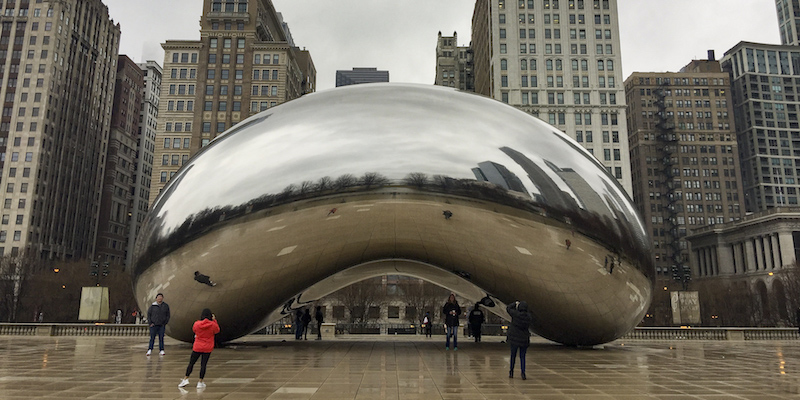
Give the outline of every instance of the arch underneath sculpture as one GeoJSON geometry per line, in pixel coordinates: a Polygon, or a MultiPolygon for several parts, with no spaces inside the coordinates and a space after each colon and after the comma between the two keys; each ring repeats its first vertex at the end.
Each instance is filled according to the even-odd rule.
{"type": "Polygon", "coordinates": [[[385,275],[402,275],[421,279],[449,290],[472,303],[481,303],[485,309],[505,319],[511,320],[505,309],[505,303],[473,283],[468,278],[424,262],[405,259],[385,259],[372,261],[348,268],[316,283],[287,301],[282,307],[269,315],[268,320],[276,320],[292,314],[294,310],[309,306],[314,302],[332,293],[363,280],[385,275]]]}

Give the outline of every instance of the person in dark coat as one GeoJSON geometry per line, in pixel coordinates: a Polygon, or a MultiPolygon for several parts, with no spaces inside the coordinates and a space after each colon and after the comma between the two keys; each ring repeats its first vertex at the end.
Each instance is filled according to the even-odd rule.
{"type": "Polygon", "coordinates": [[[461,313],[461,309],[457,302],[453,293],[452,292],[449,296],[447,301],[443,307],[443,314],[445,315],[446,335],[446,350],[449,350],[450,344],[450,337],[453,336],[453,349],[457,351],[457,336],[459,325],[459,317],[461,313]]]}
{"type": "Polygon", "coordinates": [[[423,316],[422,325],[423,329],[426,337],[432,337],[432,320],[430,316],[430,312],[426,312],[424,318],[423,316]]]}
{"type": "Polygon", "coordinates": [[[800,333],[800,307],[798,307],[796,311],[796,315],[797,321],[798,330],[800,333]]]}
{"type": "Polygon", "coordinates": [[[162,293],[158,293],[156,297],[156,301],[152,303],[147,312],[147,317],[150,329],[150,338],[148,350],[146,353],[147,357],[151,355],[154,345],[155,337],[158,336],[159,340],[159,355],[165,355],[164,346],[165,327],[170,319],[170,310],[168,304],[162,300],[164,297],[162,293]]]}
{"type": "Polygon", "coordinates": [[[303,315],[302,310],[298,309],[296,312],[295,317],[295,339],[297,340],[301,340],[302,338],[303,328],[303,324],[302,319],[303,315]]]}
{"type": "Polygon", "coordinates": [[[469,323],[471,328],[472,334],[474,338],[476,343],[481,341],[481,326],[485,321],[485,317],[483,312],[480,308],[480,304],[476,303],[474,308],[470,314],[469,319],[469,323]]]}
{"type": "Polygon", "coordinates": [[[532,318],[528,310],[527,302],[522,301],[518,301],[507,306],[507,311],[512,319],[507,332],[507,341],[510,346],[511,356],[510,363],[509,378],[513,378],[513,373],[517,352],[519,352],[520,358],[521,379],[526,380],[525,368],[526,364],[526,353],[530,343],[530,326],[532,322],[532,318]]]}
{"type": "Polygon", "coordinates": [[[308,328],[312,318],[311,319],[310,310],[306,308],[303,315],[301,319],[304,338],[304,340],[307,340],[307,336],[308,328]]]}
{"type": "Polygon", "coordinates": [[[315,318],[317,326],[318,332],[317,340],[321,340],[322,339],[321,332],[321,326],[324,321],[324,316],[322,311],[321,310],[321,306],[317,306],[316,309],[315,314],[315,318]]]}
{"type": "Polygon", "coordinates": [[[199,282],[205,284],[209,286],[216,286],[215,282],[211,281],[209,276],[202,274],[198,271],[195,271],[194,275],[194,279],[199,282]]]}

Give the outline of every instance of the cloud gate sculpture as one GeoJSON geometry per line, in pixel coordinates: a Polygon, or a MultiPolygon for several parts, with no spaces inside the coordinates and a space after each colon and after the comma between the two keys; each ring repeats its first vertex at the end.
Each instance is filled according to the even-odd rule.
{"type": "Polygon", "coordinates": [[[133,274],[137,302],[144,310],[161,291],[173,310],[166,334],[182,341],[192,341],[191,325],[206,306],[215,311],[223,331],[218,336],[223,342],[244,336],[321,297],[360,280],[385,274],[414,276],[438,284],[469,300],[490,303],[489,310],[506,318],[505,303],[526,300],[535,318],[533,332],[554,341],[571,345],[593,345],[618,339],[640,322],[651,301],[654,275],[649,236],[628,196],[598,160],[562,132],[521,111],[491,99],[446,88],[420,85],[366,84],[313,93],[250,117],[210,143],[178,172],[155,201],[138,237],[133,274]],[[217,285],[212,287],[193,280],[195,270],[209,276],[217,285]]]}

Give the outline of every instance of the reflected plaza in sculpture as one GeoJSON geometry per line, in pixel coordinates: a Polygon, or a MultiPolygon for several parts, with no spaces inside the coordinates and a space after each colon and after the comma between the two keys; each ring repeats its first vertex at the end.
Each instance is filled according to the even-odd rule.
{"type": "Polygon", "coordinates": [[[182,167],[155,201],[138,237],[133,272],[136,298],[143,310],[160,292],[165,294],[173,313],[166,334],[182,341],[192,341],[191,325],[203,308],[212,308],[220,322],[222,342],[244,336],[334,291],[361,280],[385,274],[414,276],[440,285],[471,301],[483,301],[489,311],[505,317],[505,305],[518,299],[527,301],[534,316],[533,333],[567,345],[590,345],[609,342],[627,333],[641,320],[650,304],[654,278],[650,239],[629,197],[599,161],[564,133],[523,112],[495,100],[442,87],[399,84],[365,84],[314,93],[254,115],[218,137],[182,167]],[[195,270],[211,277],[217,286],[202,285],[193,279],[195,270]]]}

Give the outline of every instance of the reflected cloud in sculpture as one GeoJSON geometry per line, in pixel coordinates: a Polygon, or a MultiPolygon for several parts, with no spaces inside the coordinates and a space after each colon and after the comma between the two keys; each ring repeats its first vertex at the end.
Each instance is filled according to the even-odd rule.
{"type": "Polygon", "coordinates": [[[475,302],[487,296],[496,304],[488,310],[505,317],[505,303],[525,299],[536,318],[535,333],[560,343],[588,345],[607,342],[624,335],[640,321],[650,303],[654,275],[649,237],[628,196],[595,158],[560,131],[516,109],[490,99],[445,88],[418,85],[372,84],[339,88],[308,95],[253,116],[213,141],[178,172],[155,202],[138,237],[133,271],[137,300],[143,308],[161,291],[167,296],[174,314],[166,333],[185,342],[192,340],[191,321],[206,307],[214,309],[222,327],[221,340],[230,340],[257,330],[293,309],[359,280],[388,273],[415,276],[435,282],[475,302]],[[218,286],[197,285],[192,276],[197,269],[212,277],[218,286]],[[604,260],[618,260],[611,274],[604,260]],[[444,210],[452,211],[452,218],[441,217],[444,210]]]}

